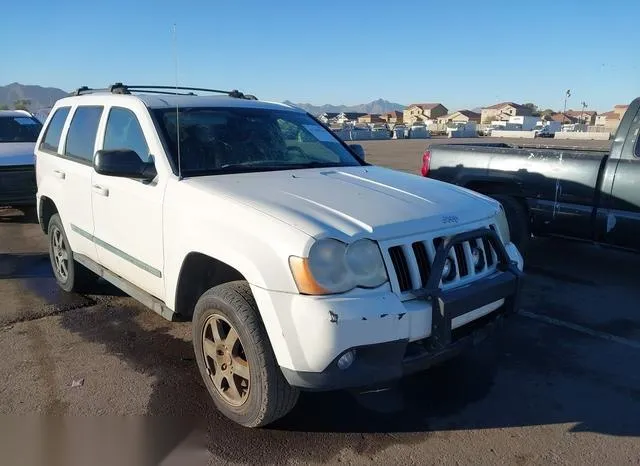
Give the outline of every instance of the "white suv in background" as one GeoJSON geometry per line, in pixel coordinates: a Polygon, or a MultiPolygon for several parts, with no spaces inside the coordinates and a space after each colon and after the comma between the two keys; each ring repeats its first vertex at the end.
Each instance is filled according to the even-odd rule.
{"type": "Polygon", "coordinates": [[[283,416],[295,405],[300,389],[329,390],[380,385],[448,358],[475,342],[517,306],[523,263],[511,240],[504,212],[497,201],[452,185],[367,164],[360,146],[348,146],[304,110],[282,104],[265,102],[236,91],[214,95],[193,95],[194,88],[138,88],[117,84],[101,91],[84,88],[54,104],[37,143],[38,218],[49,239],[51,261],[57,283],[66,291],[78,290],[98,274],[168,319],[192,318],[194,349],[200,373],[217,407],[228,417],[245,426],[263,426],[283,416]]]}

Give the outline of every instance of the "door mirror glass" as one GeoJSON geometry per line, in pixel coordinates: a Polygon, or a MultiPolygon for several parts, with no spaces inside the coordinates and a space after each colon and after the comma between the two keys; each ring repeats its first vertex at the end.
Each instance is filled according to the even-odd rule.
{"type": "Polygon", "coordinates": [[[96,172],[103,175],[110,176],[149,180],[153,179],[157,174],[153,162],[143,162],[135,151],[128,149],[119,149],[117,150],[101,150],[97,151],[94,157],[94,168],[96,172]]]}
{"type": "Polygon", "coordinates": [[[350,144],[349,146],[354,153],[360,158],[365,161],[365,151],[362,145],[358,144],[350,144]]]}

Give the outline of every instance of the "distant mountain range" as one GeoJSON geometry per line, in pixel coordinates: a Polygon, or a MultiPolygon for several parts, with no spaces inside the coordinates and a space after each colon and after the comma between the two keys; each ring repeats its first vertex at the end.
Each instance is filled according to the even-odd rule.
{"type": "Polygon", "coordinates": [[[344,105],[330,105],[328,104],[319,106],[303,103],[294,103],[287,100],[283,103],[291,105],[295,105],[315,115],[319,115],[326,112],[330,113],[357,112],[371,114],[381,114],[395,110],[402,111],[405,107],[404,105],[387,101],[383,99],[379,99],[365,104],[348,106],[344,105]]]}
{"type": "Polygon", "coordinates": [[[29,100],[28,109],[32,111],[36,111],[40,109],[52,106],[55,101],[68,95],[68,92],[52,87],[44,87],[36,85],[23,85],[15,82],[5,86],[0,86],[0,105],[6,106],[13,108],[15,101],[29,100]]]}
{"type": "MultiPolygon", "coordinates": [[[[30,102],[28,106],[29,110],[34,111],[52,106],[55,101],[70,94],[62,89],[51,87],[44,87],[36,85],[25,85],[15,82],[5,86],[0,86],[0,104],[12,108],[17,101],[26,100],[30,102]]],[[[365,104],[346,106],[348,105],[323,105],[317,106],[305,103],[294,103],[286,100],[284,103],[298,106],[315,115],[317,115],[327,112],[341,113],[342,112],[355,112],[381,114],[395,110],[402,111],[405,107],[404,105],[387,101],[383,99],[379,99],[365,104]]]]}

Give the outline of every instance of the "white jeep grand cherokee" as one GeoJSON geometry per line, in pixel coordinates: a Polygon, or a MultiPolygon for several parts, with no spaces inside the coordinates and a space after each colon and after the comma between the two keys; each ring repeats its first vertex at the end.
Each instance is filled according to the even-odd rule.
{"type": "Polygon", "coordinates": [[[505,215],[497,201],[452,185],[367,164],[360,146],[348,146],[304,110],[285,105],[265,102],[236,91],[214,95],[195,95],[196,88],[131,87],[119,83],[103,90],[79,89],[75,95],[56,101],[36,144],[37,201],[39,221],[49,240],[51,261],[57,283],[66,291],[81,291],[88,280],[101,276],[168,319],[192,318],[194,350],[201,375],[220,412],[244,426],[263,426],[283,416],[294,407],[300,389],[325,390],[378,386],[448,358],[477,341],[517,305],[524,261],[510,239],[505,215]]]}

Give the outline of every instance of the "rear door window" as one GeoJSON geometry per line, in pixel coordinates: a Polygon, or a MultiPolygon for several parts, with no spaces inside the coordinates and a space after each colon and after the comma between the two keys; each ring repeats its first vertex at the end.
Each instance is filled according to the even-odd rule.
{"type": "Polygon", "coordinates": [[[94,154],[97,131],[104,107],[100,106],[79,106],[76,110],[73,116],[68,133],[65,148],[65,156],[87,163],[92,163],[94,154]]]}
{"type": "Polygon", "coordinates": [[[62,107],[56,110],[47,128],[43,139],[40,145],[40,149],[51,152],[56,153],[58,150],[62,132],[66,119],[69,113],[70,107],[62,107]]]}

